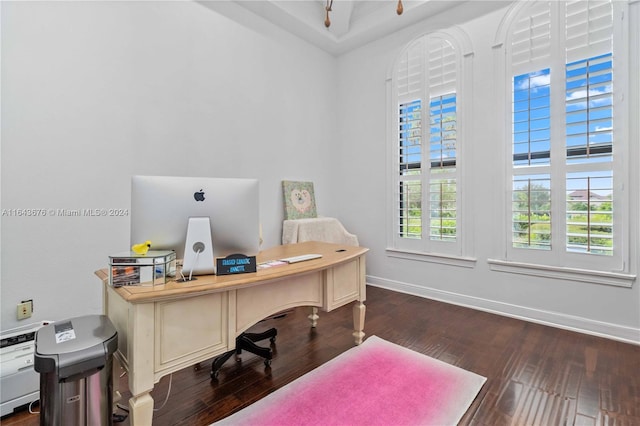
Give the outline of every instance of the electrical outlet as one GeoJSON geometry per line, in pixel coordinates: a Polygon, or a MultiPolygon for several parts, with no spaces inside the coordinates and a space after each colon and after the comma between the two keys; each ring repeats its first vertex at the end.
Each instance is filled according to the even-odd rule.
{"type": "Polygon", "coordinates": [[[17,307],[17,319],[19,320],[29,318],[32,316],[33,306],[33,301],[31,300],[27,300],[29,301],[24,301],[18,304],[17,307]]]}

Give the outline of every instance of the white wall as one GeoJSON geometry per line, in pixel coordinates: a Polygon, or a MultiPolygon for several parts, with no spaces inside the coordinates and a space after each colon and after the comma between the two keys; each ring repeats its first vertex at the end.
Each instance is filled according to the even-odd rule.
{"type": "MultiPolygon", "coordinates": [[[[474,103],[469,171],[473,207],[496,205],[492,189],[500,180],[495,129],[501,126],[486,103],[492,94],[494,32],[506,10],[481,15],[482,2],[464,5],[453,13],[427,20],[336,59],[327,55],[226,2],[0,2],[2,18],[2,132],[1,161],[2,209],[33,208],[129,208],[129,179],[132,174],[159,174],[258,177],[261,182],[261,210],[266,247],[280,242],[282,212],[281,179],[314,180],[320,213],[338,217],[369,249],[367,278],[372,284],[595,333],[640,342],[640,292],[637,281],[632,289],[490,272],[486,259],[497,256],[494,235],[493,210],[474,208],[473,231],[475,266],[469,269],[386,257],[387,107],[385,80],[397,54],[408,41],[429,31],[458,23],[473,41],[474,103]]],[[[16,327],[15,306],[21,299],[35,299],[35,321],[101,312],[101,297],[93,271],[106,265],[108,255],[128,248],[128,218],[2,217],[1,329],[16,327]]],[[[640,184],[637,167],[632,167],[636,211],[640,184]]],[[[640,89],[636,79],[631,96],[637,118],[640,89]]],[[[637,119],[632,164],[640,163],[637,119]]],[[[631,238],[638,247],[640,222],[635,224],[631,238]]],[[[633,4],[636,26],[640,3],[633,4]]]]}
{"type": "MultiPolygon", "coordinates": [[[[321,182],[332,157],[326,143],[336,139],[335,58],[265,23],[258,32],[196,2],[4,2],[0,3],[2,23],[2,143],[1,147],[2,209],[35,209],[130,208],[130,177],[134,174],[155,174],[259,178],[261,186],[261,214],[266,247],[280,243],[282,214],[281,179],[315,180],[320,211],[329,191],[321,182]]],[[[1,330],[46,319],[52,320],[101,312],[102,304],[99,281],[92,272],[107,265],[109,255],[129,249],[129,217],[16,217],[2,216],[1,330]],[[23,299],[34,299],[35,311],[31,320],[16,321],[16,304],[23,299]]]]}
{"type": "MultiPolygon", "coordinates": [[[[347,54],[339,59],[340,88],[339,92],[340,128],[339,178],[347,190],[337,191],[339,205],[350,206],[339,211],[340,217],[350,231],[358,234],[361,244],[371,249],[367,263],[368,283],[478,308],[640,343],[640,290],[637,279],[632,288],[627,288],[490,271],[487,259],[500,257],[498,238],[502,224],[494,218],[500,216],[499,192],[505,190],[501,182],[503,167],[501,162],[503,118],[495,114],[497,103],[493,76],[495,69],[493,45],[497,28],[506,12],[506,8],[475,18],[465,16],[469,5],[464,5],[456,12],[447,13],[446,18],[437,16],[347,54]],[[473,44],[473,109],[468,116],[472,130],[467,140],[466,171],[470,177],[468,185],[462,189],[470,198],[469,212],[473,222],[471,238],[474,243],[471,255],[477,259],[474,267],[467,268],[388,257],[385,253],[387,221],[385,205],[388,176],[387,104],[385,81],[397,56],[405,45],[419,35],[450,26],[458,18],[459,27],[466,32],[473,44]]],[[[636,52],[632,74],[635,78],[631,99],[634,125],[632,170],[632,228],[633,254],[637,256],[639,239],[637,209],[640,184],[636,166],[640,161],[640,150],[638,146],[638,56],[636,52]]],[[[638,3],[634,3],[632,32],[635,36],[635,53],[638,49],[638,3]]]]}

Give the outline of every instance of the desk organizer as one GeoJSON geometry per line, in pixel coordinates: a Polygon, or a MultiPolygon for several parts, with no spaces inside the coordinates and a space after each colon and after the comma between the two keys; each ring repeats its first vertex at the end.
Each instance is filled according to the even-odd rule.
{"type": "Polygon", "coordinates": [[[114,287],[134,285],[141,286],[152,286],[165,284],[167,281],[167,277],[174,277],[176,273],[176,255],[174,251],[154,251],[150,250],[144,255],[135,253],[131,251],[109,256],[109,284],[114,287]]]}

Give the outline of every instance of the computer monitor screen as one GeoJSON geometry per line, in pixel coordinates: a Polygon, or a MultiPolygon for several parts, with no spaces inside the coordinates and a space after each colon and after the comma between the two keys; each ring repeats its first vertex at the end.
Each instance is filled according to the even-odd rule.
{"type": "MultiPolygon", "coordinates": [[[[259,213],[259,185],[257,179],[195,177],[151,176],[133,176],[131,191],[131,245],[151,241],[151,250],[175,250],[177,259],[185,259],[185,264],[192,254],[189,248],[185,254],[185,245],[187,241],[187,230],[190,218],[208,218],[211,233],[213,258],[225,257],[231,254],[244,254],[251,257],[258,253],[260,244],[259,213]]],[[[200,271],[196,267],[196,273],[213,273],[207,270],[200,271]]],[[[208,264],[212,259],[205,259],[208,264]]]]}

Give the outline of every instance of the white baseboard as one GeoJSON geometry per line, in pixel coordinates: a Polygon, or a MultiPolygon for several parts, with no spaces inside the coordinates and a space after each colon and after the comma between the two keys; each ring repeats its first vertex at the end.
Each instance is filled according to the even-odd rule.
{"type": "Polygon", "coordinates": [[[400,282],[378,277],[367,275],[366,280],[369,285],[374,286],[470,308],[527,321],[586,334],[597,336],[633,344],[640,345],[640,329],[618,325],[560,313],[542,310],[459,294],[408,283],[400,282]]]}

